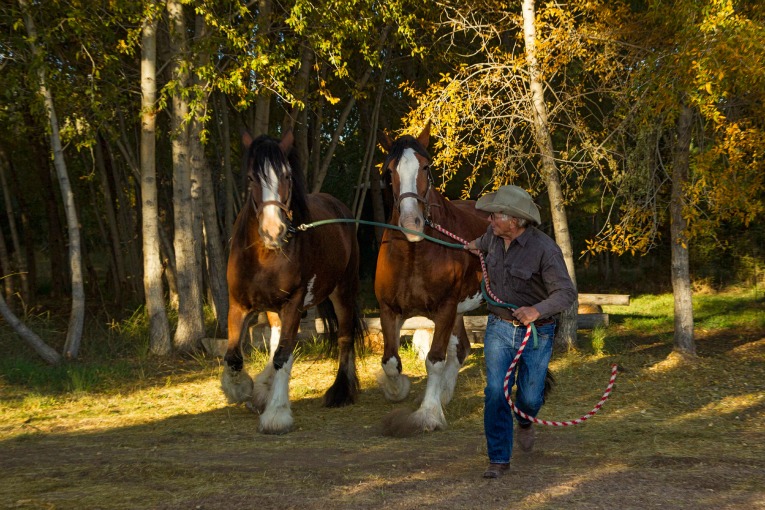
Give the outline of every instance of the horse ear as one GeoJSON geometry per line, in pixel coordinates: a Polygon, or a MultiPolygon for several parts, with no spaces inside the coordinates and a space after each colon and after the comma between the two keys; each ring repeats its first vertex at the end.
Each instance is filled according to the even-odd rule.
{"type": "Polygon", "coordinates": [[[245,150],[249,149],[253,141],[253,139],[250,133],[246,130],[242,130],[242,143],[245,150]]]}
{"type": "Polygon", "coordinates": [[[280,148],[284,154],[288,154],[292,148],[294,141],[294,134],[292,130],[293,129],[289,129],[283,136],[279,144],[280,148]]]}
{"type": "Polygon", "coordinates": [[[418,137],[417,136],[417,141],[425,148],[427,148],[429,143],[430,131],[431,125],[431,121],[429,120],[418,137]]]}
{"type": "Polygon", "coordinates": [[[389,152],[393,144],[393,141],[387,133],[383,130],[378,130],[378,140],[381,145],[386,152],[389,152]]]}

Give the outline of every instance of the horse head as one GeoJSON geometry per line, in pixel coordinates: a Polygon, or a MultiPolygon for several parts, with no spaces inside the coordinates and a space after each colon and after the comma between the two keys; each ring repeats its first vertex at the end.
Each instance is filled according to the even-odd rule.
{"type": "MultiPolygon", "coordinates": [[[[432,185],[430,175],[431,158],[426,150],[429,142],[430,126],[429,122],[417,138],[407,135],[401,137],[394,141],[384,132],[380,134],[380,143],[388,154],[383,167],[383,173],[390,172],[391,184],[394,200],[394,213],[398,212],[398,226],[417,232],[422,233],[426,222],[429,217],[428,195],[432,185]]],[[[409,242],[418,242],[425,238],[416,234],[404,233],[409,242]]]]}
{"type": "Polygon", "coordinates": [[[258,231],[265,247],[271,250],[280,250],[286,244],[292,231],[293,214],[297,183],[290,157],[294,140],[293,131],[287,131],[280,141],[266,135],[262,135],[254,139],[247,132],[243,133],[242,141],[247,155],[247,170],[250,198],[258,220],[258,231]]]}

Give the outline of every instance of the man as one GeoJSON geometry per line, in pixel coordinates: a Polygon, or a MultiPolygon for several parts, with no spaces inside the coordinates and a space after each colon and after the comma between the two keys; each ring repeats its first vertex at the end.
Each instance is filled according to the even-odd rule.
{"type": "MultiPolygon", "coordinates": [[[[510,380],[510,388],[517,383],[515,405],[529,416],[536,416],[542,405],[546,374],[552,351],[556,324],[555,316],[570,307],[575,301],[577,293],[564,262],[561,250],[551,238],[536,228],[541,223],[540,214],[530,195],[524,189],[511,185],[506,185],[480,198],[476,204],[476,208],[490,213],[491,223],[485,234],[465,246],[470,252],[485,254],[489,287],[498,299],[518,308],[505,308],[488,304],[489,314],[484,342],[487,384],[485,390],[484,425],[490,463],[483,476],[487,478],[498,478],[508,469],[513,447],[513,414],[504,394],[503,384],[506,373],[520,346],[529,324],[535,323],[538,334],[537,345],[527,344],[510,380]]],[[[524,451],[532,451],[535,437],[532,423],[516,414],[518,425],[518,443],[524,451]]]]}

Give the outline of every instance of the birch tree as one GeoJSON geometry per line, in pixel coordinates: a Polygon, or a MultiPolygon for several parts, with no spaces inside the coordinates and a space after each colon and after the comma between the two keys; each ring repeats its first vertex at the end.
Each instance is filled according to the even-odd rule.
{"type": "MultiPolygon", "coordinates": [[[[523,0],[522,6],[525,50],[529,87],[530,88],[535,139],[541,155],[542,174],[548,193],[556,242],[562,251],[569,275],[576,286],[576,279],[573,252],[565,207],[554,150],[549,128],[547,107],[545,102],[544,89],[537,60],[536,27],[534,0],[523,0]]],[[[577,319],[576,313],[578,304],[576,301],[573,306],[561,314],[560,327],[556,336],[556,341],[570,347],[576,346],[577,319]]]]}
{"type": "Polygon", "coordinates": [[[173,175],[174,245],[177,291],[178,289],[178,323],[174,337],[174,344],[179,350],[187,352],[196,348],[204,335],[204,325],[202,309],[202,294],[199,270],[202,261],[196,257],[201,251],[202,237],[194,235],[194,206],[192,196],[191,158],[189,140],[189,105],[187,97],[190,83],[190,55],[186,32],[186,26],[182,4],[177,0],[167,0],[168,21],[172,51],[172,110],[171,114],[173,175]]]}
{"type": "Polygon", "coordinates": [[[70,183],[59,134],[59,126],[52,95],[47,85],[42,49],[37,46],[37,33],[30,11],[28,0],[19,0],[25,27],[29,37],[28,41],[34,58],[38,83],[38,92],[44,103],[49,122],[50,132],[50,144],[59,185],[63,200],[69,239],[69,257],[72,281],[71,312],[64,349],[64,356],[68,358],[78,358],[84,322],[85,300],[82,265],[82,253],[80,237],[80,230],[74,196],[70,183]]]}
{"type": "Polygon", "coordinates": [[[160,249],[156,173],[156,94],[157,90],[156,79],[156,34],[158,23],[158,0],[147,0],[142,30],[141,59],[141,143],[140,150],[142,213],[142,235],[145,301],[149,324],[150,348],[154,354],[165,355],[171,352],[171,337],[163,293],[161,256],[160,249]]]}

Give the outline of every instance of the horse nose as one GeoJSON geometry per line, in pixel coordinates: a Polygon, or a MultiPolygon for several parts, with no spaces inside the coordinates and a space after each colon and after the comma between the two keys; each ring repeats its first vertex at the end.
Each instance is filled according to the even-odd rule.
{"type": "Polygon", "coordinates": [[[422,226],[422,220],[420,217],[416,217],[418,218],[415,218],[415,224],[418,229],[422,226]]]}

